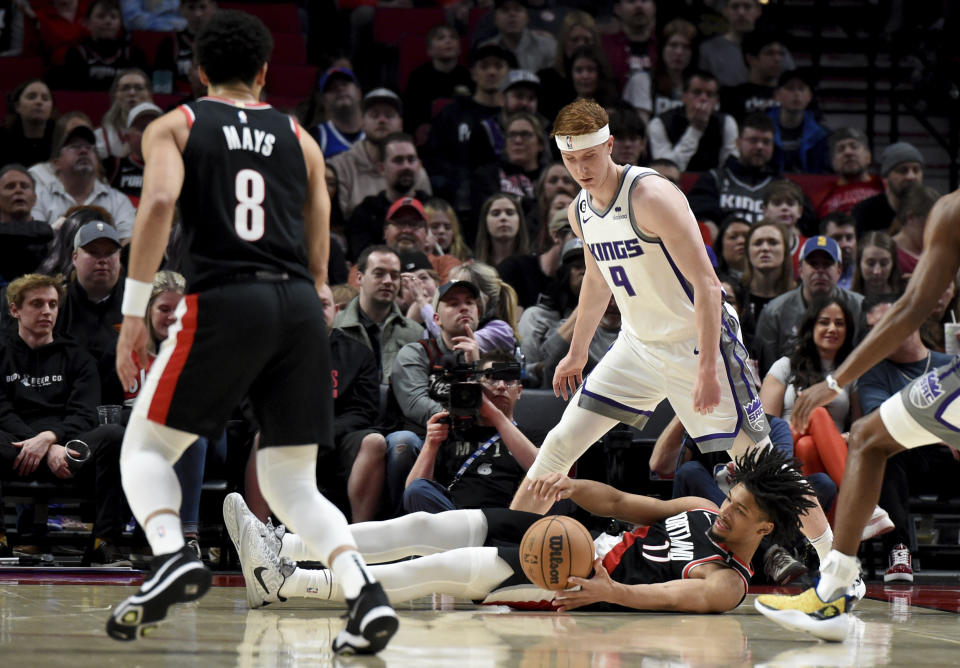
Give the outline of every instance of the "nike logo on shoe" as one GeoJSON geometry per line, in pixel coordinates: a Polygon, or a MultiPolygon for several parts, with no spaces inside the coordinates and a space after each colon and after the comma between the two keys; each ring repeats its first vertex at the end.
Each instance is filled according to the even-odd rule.
{"type": "Polygon", "coordinates": [[[270,591],[262,578],[262,572],[268,570],[264,567],[258,567],[254,569],[254,574],[256,579],[267,595],[269,595],[270,591]]]}

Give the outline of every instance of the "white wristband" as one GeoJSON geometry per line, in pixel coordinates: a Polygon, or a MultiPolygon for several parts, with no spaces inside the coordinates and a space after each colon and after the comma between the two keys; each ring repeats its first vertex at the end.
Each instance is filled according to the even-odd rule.
{"type": "Polygon", "coordinates": [[[147,309],[147,305],[150,299],[153,286],[152,284],[127,277],[125,281],[124,292],[122,303],[121,312],[124,316],[144,317],[147,309]]]}
{"type": "Polygon", "coordinates": [[[842,389],[832,375],[833,374],[827,374],[825,381],[829,389],[839,394],[842,392],[842,389]]]}

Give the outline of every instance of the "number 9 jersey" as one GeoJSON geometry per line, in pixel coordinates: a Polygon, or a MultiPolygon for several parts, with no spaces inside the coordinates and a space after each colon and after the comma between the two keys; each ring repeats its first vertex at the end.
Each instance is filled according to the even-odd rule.
{"type": "Polygon", "coordinates": [[[586,190],[580,190],[576,205],[578,220],[586,251],[592,255],[615,298],[622,317],[622,327],[644,342],[672,342],[689,338],[696,329],[692,287],[682,275],[660,240],[644,234],[635,219],[631,204],[631,197],[635,184],[641,179],[652,175],[657,178],[663,178],[653,169],[632,166],[623,170],[617,194],[605,210],[596,211],[586,190]]]}
{"type": "Polygon", "coordinates": [[[303,218],[307,180],[306,165],[299,141],[299,126],[290,117],[266,104],[244,104],[211,97],[206,97],[178,107],[187,118],[190,132],[183,154],[185,174],[178,205],[185,249],[182,271],[193,293],[246,275],[251,280],[260,272],[313,281],[308,265],[303,218]]]}

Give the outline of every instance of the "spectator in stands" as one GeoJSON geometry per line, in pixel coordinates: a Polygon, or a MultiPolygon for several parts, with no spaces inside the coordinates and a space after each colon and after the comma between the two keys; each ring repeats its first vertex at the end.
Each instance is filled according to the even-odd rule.
{"type": "MultiPolygon", "coordinates": [[[[321,77],[318,85],[323,101],[323,106],[327,119],[310,129],[310,133],[316,139],[327,160],[348,150],[358,142],[364,139],[364,131],[361,104],[361,91],[359,82],[351,69],[344,67],[331,67],[321,77]]],[[[400,131],[398,127],[390,131],[400,131]]]]}
{"type": "MultiPolygon", "coordinates": [[[[398,253],[420,251],[426,246],[427,228],[427,218],[424,206],[418,199],[406,197],[394,201],[384,216],[383,234],[386,245],[398,253]]],[[[426,253],[440,280],[445,282],[451,269],[461,262],[452,256],[426,253]]]]}
{"type": "Polygon", "coordinates": [[[597,48],[600,43],[600,37],[594,17],[587,12],[573,9],[566,13],[558,34],[556,52],[551,65],[537,72],[542,85],[541,93],[538,104],[540,112],[549,119],[554,119],[561,108],[576,97],[568,73],[570,69],[570,59],[576,49],[587,46],[597,48]]]}
{"type": "MultiPolygon", "coordinates": [[[[548,232],[546,228],[556,209],[556,196],[560,194],[566,195],[571,198],[578,192],[579,188],[562,162],[551,162],[541,172],[535,186],[535,194],[537,202],[537,206],[527,218],[526,222],[530,238],[541,249],[549,247],[551,244],[548,232]]],[[[614,122],[611,116],[611,124],[614,122]]]]}
{"type": "Polygon", "coordinates": [[[4,9],[4,20],[0,26],[0,58],[15,57],[20,56],[23,52],[26,39],[25,27],[31,21],[36,22],[36,14],[34,9],[27,0],[5,0],[2,5],[4,9]]]}
{"type": "Polygon", "coordinates": [[[452,100],[456,95],[469,96],[473,85],[469,70],[458,62],[461,52],[460,36],[454,28],[448,25],[443,24],[432,27],[426,37],[428,61],[411,72],[404,95],[405,107],[404,125],[407,131],[417,139],[419,144],[425,143],[429,129],[429,124],[435,114],[435,107],[439,102],[452,100]]]}
{"type": "MultiPolygon", "coordinates": [[[[547,137],[536,115],[525,112],[516,112],[509,117],[505,127],[506,144],[503,157],[497,162],[479,168],[475,171],[470,184],[472,211],[478,211],[491,195],[500,192],[506,192],[518,198],[524,217],[535,211],[537,204],[535,186],[543,169],[543,155],[547,137]]],[[[472,227],[479,231],[483,222],[482,218],[464,221],[465,234],[469,235],[472,227]]],[[[476,247],[477,253],[481,252],[479,241],[476,247]]]]}
{"type": "MultiPolygon", "coordinates": [[[[884,582],[913,582],[912,560],[909,549],[910,531],[909,496],[924,493],[942,493],[955,489],[955,483],[960,471],[956,450],[945,445],[925,449],[921,457],[916,450],[907,450],[889,459],[885,468],[879,503],[888,513],[894,529],[882,536],[883,546],[888,555],[888,568],[884,575],[884,582]]],[[[895,350],[882,361],[865,373],[857,382],[860,405],[864,415],[873,412],[887,399],[901,390],[913,379],[951,361],[953,357],[931,350],[924,345],[918,332],[914,332],[895,350]]],[[[873,328],[898,298],[898,294],[875,294],[864,299],[864,310],[867,327],[873,328]]]]}
{"type": "Polygon", "coordinates": [[[752,225],[742,214],[732,213],[722,221],[714,247],[714,251],[718,261],[717,272],[722,281],[727,281],[733,284],[739,284],[747,268],[747,238],[751,230],[752,225]]]}
{"type": "Polygon", "coordinates": [[[604,107],[613,106],[619,103],[621,99],[620,93],[615,80],[612,76],[603,52],[595,47],[581,47],[576,49],[570,59],[570,68],[568,75],[573,87],[576,98],[592,98],[604,107]]]}
{"type": "MultiPolygon", "coordinates": [[[[84,556],[84,564],[119,564],[117,545],[123,530],[124,497],[120,482],[119,457],[123,428],[113,424],[98,426],[96,406],[100,403],[100,389],[95,364],[87,352],[55,332],[60,304],[63,297],[62,278],[29,273],[11,283],[7,289],[8,310],[17,323],[16,329],[5,334],[0,350],[0,433],[0,477],[4,480],[38,480],[53,482],[70,479],[93,491],[97,512],[93,533],[94,541],[84,556]],[[68,462],[66,446],[73,439],[83,440],[90,448],[91,458],[74,470],[68,462]]],[[[0,551],[8,555],[5,535],[0,527],[0,551]]]]}
{"type": "MultiPolygon", "coordinates": [[[[719,3],[721,13],[727,24],[727,32],[705,41],[700,48],[699,67],[714,74],[722,88],[734,86],[748,81],[748,74],[742,44],[746,35],[753,32],[762,12],[761,3],[757,0],[723,0],[719,3]]],[[[782,69],[794,69],[795,65],[789,53],[783,53],[782,69]]]]}
{"type": "Polygon", "coordinates": [[[738,127],[732,117],[715,110],[718,93],[718,83],[711,73],[703,71],[694,71],[686,79],[682,100],[684,105],[672,109],[652,119],[649,126],[651,151],[653,157],[669,159],[676,163],[680,170],[698,172],[717,168],[737,153],[738,127]]]}
{"type": "Polygon", "coordinates": [[[63,64],[65,55],[68,49],[80,43],[88,36],[89,32],[81,12],[81,3],[77,0],[58,0],[45,5],[37,5],[36,10],[36,18],[40,40],[43,52],[47,54],[51,65],[58,66],[63,64]]]}
{"type": "Polygon", "coordinates": [[[532,30],[528,27],[529,19],[526,4],[521,0],[495,0],[494,22],[498,32],[496,36],[479,45],[495,44],[513,52],[520,68],[534,72],[550,66],[555,56],[557,45],[553,35],[539,30],[532,30]]]}
{"type": "Polygon", "coordinates": [[[737,154],[728,156],[719,168],[710,170],[700,176],[689,193],[689,202],[694,213],[699,221],[713,225],[711,232],[716,236],[716,223],[729,213],[736,211],[752,214],[754,222],[760,219],[762,208],[762,191],[777,175],[772,160],[774,146],[773,141],[774,131],[771,119],[763,114],[752,114],[745,119],[736,142],[737,154]]]}
{"type": "Polygon", "coordinates": [[[849,128],[839,128],[830,135],[829,144],[832,170],[838,175],[835,184],[822,195],[817,205],[817,214],[821,219],[834,212],[849,213],[857,203],[883,191],[883,182],[879,176],[870,174],[868,169],[872,160],[867,138],[859,129],[849,128]]]}
{"type": "MultiPolygon", "coordinates": [[[[516,290],[520,306],[525,309],[537,304],[542,294],[548,292],[555,279],[556,274],[561,264],[561,250],[564,243],[573,236],[567,216],[566,208],[553,213],[546,227],[548,241],[542,245],[543,249],[538,255],[526,254],[514,254],[499,264],[497,269],[502,278],[516,290]]],[[[561,191],[556,194],[557,197],[566,194],[561,191]]]]}
{"type": "Polygon", "coordinates": [[[144,53],[137,47],[129,43],[124,34],[120,8],[118,0],[93,0],[87,7],[86,22],[90,34],[78,44],[68,49],[65,55],[63,67],[50,74],[59,87],[75,90],[107,91],[121,70],[131,68],[148,69],[148,61],[144,53]]]}
{"type": "Polygon", "coordinates": [[[775,222],[783,227],[787,234],[788,241],[787,252],[792,257],[795,277],[799,277],[799,257],[801,249],[806,239],[799,230],[798,224],[803,212],[804,195],[800,187],[795,183],[787,179],[778,179],[768,184],[763,190],[762,209],[762,220],[775,222]]]}
{"type": "Polygon", "coordinates": [[[874,231],[865,234],[858,241],[856,269],[852,282],[851,289],[867,297],[884,294],[901,294],[905,283],[899,268],[897,245],[887,233],[874,231]]]}
{"type": "Polygon", "coordinates": [[[329,478],[330,468],[335,470],[339,479],[345,481],[352,523],[373,520],[379,508],[384,483],[386,442],[383,436],[373,428],[380,413],[380,376],[377,361],[369,347],[334,326],[336,310],[331,289],[325,285],[320,292],[325,318],[330,331],[331,367],[333,374],[335,463],[332,467],[324,467],[332,458],[321,455],[318,460],[318,481],[329,478]]]}
{"type": "MultiPolygon", "coordinates": [[[[681,173],[678,165],[670,159],[662,158],[650,160],[649,167],[657,172],[675,185],[680,186],[680,181],[681,173]]],[[[700,224],[702,234],[703,232],[703,225],[700,224]]]]}
{"type": "Polygon", "coordinates": [[[0,168],[0,288],[23,274],[34,272],[46,255],[48,245],[53,237],[53,233],[47,221],[32,220],[31,213],[36,201],[36,196],[33,179],[26,167],[13,163],[0,168]]]}
{"type": "Polygon", "coordinates": [[[773,96],[777,105],[768,111],[775,128],[775,148],[774,161],[780,171],[819,174],[830,173],[829,131],[817,121],[815,114],[809,108],[816,83],[811,70],[804,68],[784,71],[780,76],[773,96]]]}
{"type": "Polygon", "coordinates": [[[116,160],[110,182],[113,187],[128,196],[134,205],[138,205],[143,185],[144,160],[141,151],[141,142],[143,134],[149,124],[164,113],[162,109],[150,101],[136,105],[130,112],[128,117],[125,138],[130,150],[127,155],[116,160]]]}
{"type": "Polygon", "coordinates": [[[396,300],[399,308],[407,317],[421,324],[433,335],[437,334],[436,325],[433,321],[432,298],[440,284],[439,274],[435,271],[426,254],[418,251],[405,251],[398,254],[401,262],[401,286],[396,300]]]}
{"type": "MultiPolygon", "coordinates": [[[[608,109],[609,122],[611,134],[615,139],[611,155],[612,160],[617,164],[643,166],[647,165],[649,160],[647,125],[638,113],[627,105],[608,109]]],[[[578,189],[574,187],[572,192],[575,196],[578,189]]]]}
{"type": "Polygon", "coordinates": [[[620,23],[620,30],[603,36],[603,48],[618,90],[622,90],[631,74],[639,70],[653,71],[657,63],[658,55],[658,40],[656,32],[656,14],[657,8],[655,0],[615,0],[613,10],[620,23]]]}
{"type": "MultiPolygon", "coordinates": [[[[881,176],[883,177],[884,191],[861,201],[853,207],[851,213],[857,222],[858,236],[870,230],[889,231],[900,206],[901,199],[910,185],[916,183],[923,183],[925,160],[917,148],[906,142],[898,142],[885,147],[881,157],[881,176]]],[[[902,266],[903,273],[908,273],[902,266]]]]}
{"type": "Polygon", "coordinates": [[[15,163],[30,167],[37,163],[47,160],[51,153],[55,121],[53,120],[54,108],[52,95],[46,83],[39,79],[31,79],[20,84],[9,96],[9,107],[12,113],[7,116],[4,126],[0,132],[0,166],[15,163]]]}
{"type": "Polygon", "coordinates": [[[695,55],[699,33],[694,25],[683,19],[674,19],[665,25],[662,32],[662,50],[658,61],[653,71],[642,70],[632,73],[624,90],[624,99],[640,110],[646,110],[648,120],[651,116],[660,116],[670,110],[683,105],[682,99],[686,81],[696,60],[695,55]]]}
{"type": "MultiPolygon", "coordinates": [[[[55,122],[52,138],[52,150],[46,161],[37,163],[29,168],[30,173],[34,178],[36,191],[39,192],[41,188],[50,184],[56,180],[56,171],[55,160],[57,156],[57,147],[62,144],[64,136],[79,125],[84,125],[93,130],[91,119],[83,112],[77,111],[63,113],[55,122]]],[[[98,170],[103,171],[98,159],[96,166],[98,170]]]]}
{"type": "MultiPolygon", "coordinates": [[[[363,99],[362,123],[364,136],[346,151],[335,156],[330,162],[338,177],[338,197],[343,214],[349,220],[355,207],[367,197],[385,190],[387,186],[381,165],[383,159],[382,142],[391,134],[402,130],[402,103],[396,93],[386,88],[377,88],[366,94],[363,99]]],[[[426,171],[420,165],[414,183],[414,190],[431,193],[431,187],[426,171]]]]}
{"type": "Polygon", "coordinates": [[[164,78],[157,72],[166,72],[171,80],[171,90],[165,92],[176,92],[186,94],[192,93],[196,87],[196,80],[194,62],[194,41],[196,36],[217,10],[216,0],[179,0],[179,10],[185,21],[185,27],[176,30],[176,34],[160,43],[157,49],[154,73],[155,78],[164,78]],[[195,77],[191,83],[191,75],[195,77]]]}
{"type": "Polygon", "coordinates": [[[520,205],[513,195],[506,193],[495,193],[486,199],[480,209],[480,216],[475,245],[475,256],[478,261],[497,266],[508,258],[517,255],[524,255],[528,252],[529,246],[527,227],[524,222],[524,214],[520,205]]]}
{"type": "Polygon", "coordinates": [[[111,157],[119,158],[128,155],[129,145],[124,138],[131,110],[138,105],[153,101],[153,92],[151,80],[143,70],[135,69],[126,69],[118,72],[110,89],[111,106],[101,121],[101,127],[96,129],[97,143],[97,153],[101,159],[105,160],[111,157]]]}
{"type": "Polygon", "coordinates": [[[936,190],[918,183],[906,182],[898,197],[897,219],[901,226],[899,231],[892,236],[897,248],[897,263],[904,278],[908,280],[915,268],[923,249],[923,236],[928,214],[940,196],[936,190]]]}
{"type": "Polygon", "coordinates": [[[425,162],[435,194],[451,203],[458,212],[465,211],[469,214],[469,184],[470,169],[477,166],[470,164],[470,138],[474,132],[483,132],[480,122],[499,113],[503,103],[501,85],[510,68],[516,68],[516,58],[511,52],[499,46],[492,44],[473,49],[470,55],[470,71],[475,87],[472,97],[457,97],[434,118],[430,131],[425,156],[425,162]]]}
{"type": "Polygon", "coordinates": [[[841,276],[838,282],[838,286],[849,290],[851,288],[856,268],[858,254],[857,249],[857,239],[855,222],[851,215],[837,212],[826,216],[820,223],[820,234],[830,237],[836,241],[841,251],[842,259],[842,269],[841,276]]]}
{"type": "Polygon", "coordinates": [[[38,220],[44,220],[53,225],[71,207],[79,204],[100,206],[107,210],[114,219],[120,239],[125,241],[131,238],[135,211],[128,198],[122,193],[102,183],[98,178],[98,162],[95,151],[95,138],[92,129],[86,125],[78,125],[65,135],[60,145],[56,147],[54,164],[57,178],[47,185],[39,187],[37,191],[37,204],[33,211],[33,217],[38,220]]]}
{"type": "Polygon", "coordinates": [[[769,302],[793,289],[796,285],[791,257],[787,251],[788,239],[786,230],[781,226],[772,222],[760,222],[751,229],[746,240],[747,265],[741,281],[746,293],[740,310],[742,314],[741,323],[745,343],[751,351],[758,319],[769,302]]]}
{"type": "Polygon", "coordinates": [[[375,245],[365,248],[358,259],[357,266],[359,273],[360,292],[336,317],[334,326],[372,350],[377,363],[381,383],[389,382],[394,360],[399,350],[407,343],[418,340],[422,335],[423,327],[403,315],[395,303],[401,282],[400,261],[396,251],[386,246],[375,245]]]}
{"type": "Polygon", "coordinates": [[[467,429],[451,432],[451,425],[441,421],[450,414],[442,409],[427,421],[425,441],[407,478],[403,498],[403,509],[406,513],[420,511],[435,513],[462,508],[487,508],[506,507],[536,456],[537,448],[514,424],[514,408],[522,393],[519,367],[508,352],[498,350],[481,355],[480,368],[489,372],[480,379],[483,398],[476,422],[467,429]]]}
{"type": "Polygon", "coordinates": [[[446,201],[439,198],[431,198],[426,201],[425,206],[428,230],[433,237],[438,248],[443,254],[450,255],[462,261],[466,261],[472,258],[473,252],[463,239],[458,218],[452,206],[446,201]]]}
{"type": "MultiPolygon", "coordinates": [[[[500,113],[485,119],[481,122],[484,132],[472,133],[470,144],[470,164],[482,166],[497,160],[505,159],[507,142],[506,133],[506,125],[514,112],[524,112],[534,115],[545,130],[551,123],[538,113],[538,99],[541,88],[539,78],[529,70],[510,70],[502,82],[503,106],[500,113]]],[[[549,159],[551,154],[545,145],[543,152],[544,159],[549,159]]]]}
{"type": "Polygon", "coordinates": [[[381,143],[382,159],[377,166],[386,188],[375,194],[367,196],[354,209],[346,229],[350,257],[357,258],[364,248],[371,244],[382,243],[384,223],[387,211],[394,202],[401,198],[410,197],[425,201],[431,197],[429,193],[415,188],[416,180],[422,169],[414,139],[406,133],[395,132],[386,136],[381,143]]]}
{"type": "Polygon", "coordinates": [[[785,48],[781,37],[773,32],[755,30],[744,37],[742,44],[744,56],[748,67],[748,80],[735,86],[722,88],[720,99],[723,111],[732,115],[739,123],[750,113],[761,112],[766,113],[770,108],[779,105],[774,98],[775,88],[783,68],[782,64],[785,52],[785,48]]]}
{"type": "Polygon", "coordinates": [[[945,338],[944,325],[949,322],[955,322],[958,314],[957,303],[958,286],[956,277],[949,283],[942,294],[928,317],[920,327],[920,336],[927,347],[940,352],[945,352],[945,338]]]}
{"type": "Polygon", "coordinates": [[[180,31],[186,28],[187,22],[180,10],[180,0],[122,0],[121,5],[123,20],[123,24],[127,31],[180,31]]]}
{"type": "Polygon", "coordinates": [[[824,236],[816,236],[807,240],[802,248],[800,256],[800,286],[775,298],[767,304],[757,321],[753,350],[761,375],[765,375],[773,362],[789,352],[798,331],[798,326],[807,307],[817,298],[830,296],[844,299],[851,314],[850,322],[855,324],[859,321],[861,295],[837,287],[842,262],[839,247],[834,240],[824,236]]]}
{"type": "Polygon", "coordinates": [[[470,262],[454,268],[450,273],[450,281],[467,281],[477,286],[480,292],[479,322],[474,334],[481,353],[497,349],[513,351],[517,348],[518,304],[516,292],[509,284],[503,281],[495,268],[482,262],[470,262]]]}

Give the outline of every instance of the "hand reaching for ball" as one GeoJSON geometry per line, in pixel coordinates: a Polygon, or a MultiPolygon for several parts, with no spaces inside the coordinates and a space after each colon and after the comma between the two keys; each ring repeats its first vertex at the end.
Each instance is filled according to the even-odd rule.
{"type": "Polygon", "coordinates": [[[590,579],[572,576],[568,578],[568,589],[558,591],[554,599],[555,604],[559,612],[564,612],[599,602],[615,602],[617,590],[622,585],[612,580],[602,563],[602,559],[598,558],[594,561],[594,576],[590,579]]]}

